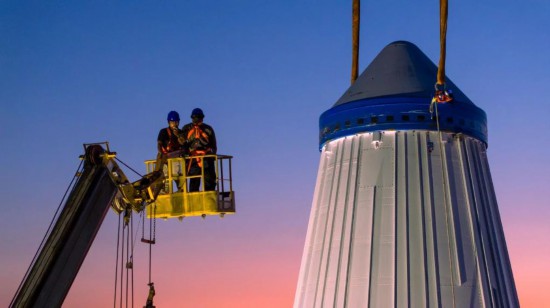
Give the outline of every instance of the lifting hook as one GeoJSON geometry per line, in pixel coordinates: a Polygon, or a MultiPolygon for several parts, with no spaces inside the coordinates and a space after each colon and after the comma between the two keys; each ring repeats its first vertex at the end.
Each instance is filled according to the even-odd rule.
{"type": "Polygon", "coordinates": [[[155,308],[155,306],[153,304],[153,299],[155,295],[154,283],[152,282],[151,281],[148,285],[149,287],[149,291],[146,303],[147,304],[143,307],[146,308],[155,308]]]}

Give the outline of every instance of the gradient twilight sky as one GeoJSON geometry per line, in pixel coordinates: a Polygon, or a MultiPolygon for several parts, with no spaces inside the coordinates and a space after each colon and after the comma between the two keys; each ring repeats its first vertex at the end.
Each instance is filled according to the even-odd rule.
{"type": "MultiPolygon", "coordinates": [[[[201,107],[206,113],[205,121],[216,129],[220,153],[234,155],[234,175],[238,214],[221,219],[216,217],[158,221],[153,260],[153,280],[157,288],[156,307],[292,307],[319,159],[317,139],[319,115],[331,106],[349,86],[351,47],[351,1],[308,0],[250,1],[30,1],[0,0],[0,141],[2,145],[0,183],[0,306],[8,305],[77,167],[83,143],[109,141],[118,158],[144,173],[144,160],[155,157],[157,134],[170,110],[179,110],[184,125],[192,108],[201,107]]],[[[450,1],[447,50],[447,74],[489,117],[489,159],[519,296],[522,307],[550,307],[550,292],[546,291],[550,275],[550,105],[545,95],[550,83],[550,2],[543,0],[450,1]]],[[[362,1],[360,68],[361,72],[382,48],[395,40],[412,41],[437,64],[439,50],[438,1],[362,1]]],[[[106,307],[113,303],[117,216],[110,211],[66,299],[64,307],[106,307]]],[[[135,298],[137,307],[144,305],[147,292],[147,257],[145,244],[137,246],[135,260],[135,298]]],[[[136,180],[132,172],[126,174],[136,180]]]]}

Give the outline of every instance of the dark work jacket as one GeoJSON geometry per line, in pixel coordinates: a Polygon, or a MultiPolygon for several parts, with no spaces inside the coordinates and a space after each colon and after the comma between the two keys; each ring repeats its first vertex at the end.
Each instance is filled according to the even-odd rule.
{"type": "Polygon", "coordinates": [[[160,143],[162,149],[161,149],[164,154],[175,151],[179,150],[183,147],[181,145],[178,141],[178,137],[173,133],[169,127],[168,128],[164,128],[159,131],[159,134],[157,139],[158,143],[160,143]]]}
{"type": "Polygon", "coordinates": [[[204,151],[208,154],[217,154],[217,148],[216,139],[214,131],[212,127],[202,122],[197,124],[190,123],[183,126],[182,131],[184,137],[186,141],[184,146],[186,151],[192,155],[196,151],[204,151]]]}

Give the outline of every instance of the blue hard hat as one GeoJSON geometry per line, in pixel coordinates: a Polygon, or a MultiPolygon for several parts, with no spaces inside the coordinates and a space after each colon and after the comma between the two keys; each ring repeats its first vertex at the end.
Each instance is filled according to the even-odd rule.
{"type": "Polygon", "coordinates": [[[170,111],[168,114],[167,119],[167,121],[174,121],[179,122],[180,120],[180,118],[178,112],[174,111],[170,111]]]}
{"type": "Polygon", "coordinates": [[[192,110],[191,117],[198,116],[196,117],[204,118],[204,114],[202,110],[200,108],[196,108],[192,110]]]}

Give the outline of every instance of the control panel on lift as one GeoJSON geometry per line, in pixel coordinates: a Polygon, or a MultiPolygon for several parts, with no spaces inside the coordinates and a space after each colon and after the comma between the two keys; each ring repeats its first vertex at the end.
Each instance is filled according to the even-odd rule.
{"type": "Polygon", "coordinates": [[[235,214],[235,194],[233,190],[231,156],[225,155],[206,155],[185,157],[168,158],[161,168],[157,168],[158,161],[154,160],[145,161],[147,173],[163,172],[163,180],[154,189],[155,201],[147,207],[147,218],[182,218],[192,216],[199,216],[218,215],[222,217],[227,214],[235,214]]]}

